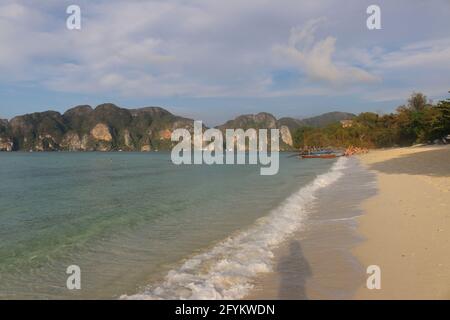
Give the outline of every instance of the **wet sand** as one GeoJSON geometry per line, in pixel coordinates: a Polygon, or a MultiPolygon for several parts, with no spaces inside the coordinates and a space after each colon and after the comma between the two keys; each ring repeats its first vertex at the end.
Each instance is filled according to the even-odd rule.
{"type": "Polygon", "coordinates": [[[334,184],[320,191],[313,207],[309,208],[310,212],[304,225],[297,233],[275,252],[275,266],[273,272],[265,274],[258,278],[253,289],[246,299],[351,299],[361,284],[365,282],[365,275],[364,270],[350,251],[363,240],[357,233],[357,217],[363,213],[361,206],[362,202],[376,193],[375,175],[369,172],[360,165],[357,159],[349,159],[348,168],[343,176],[334,184]]]}
{"type": "Polygon", "coordinates": [[[358,231],[366,240],[353,251],[363,266],[378,265],[381,269],[381,290],[369,290],[362,284],[355,295],[355,299],[450,299],[450,146],[435,146],[433,147],[415,147],[373,151],[360,158],[368,169],[376,173],[379,193],[365,202],[363,206],[365,213],[360,219],[358,231]]]}

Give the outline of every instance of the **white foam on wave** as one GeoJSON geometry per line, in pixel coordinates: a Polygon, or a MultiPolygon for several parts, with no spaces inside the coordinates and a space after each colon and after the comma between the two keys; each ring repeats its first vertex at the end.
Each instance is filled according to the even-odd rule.
{"type": "Polygon", "coordinates": [[[254,225],[248,229],[240,232],[219,243],[209,251],[195,256],[187,260],[177,269],[169,271],[162,283],[156,287],[150,287],[142,293],[131,295],[123,295],[120,299],[238,299],[244,297],[252,287],[251,281],[257,274],[270,271],[273,265],[273,250],[289,236],[300,227],[314,201],[316,191],[336,182],[343,174],[347,158],[339,158],[329,171],[316,177],[313,181],[290,196],[278,207],[270,212],[268,216],[258,219],[254,225]]]}

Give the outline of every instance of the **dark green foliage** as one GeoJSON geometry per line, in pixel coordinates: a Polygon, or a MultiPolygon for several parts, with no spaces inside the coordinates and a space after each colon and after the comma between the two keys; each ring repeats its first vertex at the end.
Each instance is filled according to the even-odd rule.
{"type": "Polygon", "coordinates": [[[77,106],[66,111],[63,116],[69,125],[70,129],[73,130],[81,136],[85,134],[88,134],[92,126],[91,121],[91,117],[93,110],[91,106],[85,105],[77,106]]]}
{"type": "Polygon", "coordinates": [[[430,104],[422,93],[413,93],[406,106],[400,106],[396,113],[382,116],[369,112],[362,113],[352,119],[352,125],[348,127],[344,127],[338,123],[332,124],[322,128],[318,128],[304,127],[297,129],[293,135],[294,142],[294,146],[298,148],[306,146],[323,146],[346,147],[350,145],[370,148],[400,146],[407,146],[416,143],[425,143],[432,142],[436,139],[440,139],[450,133],[450,100],[442,101],[435,105],[430,104]]]}
{"type": "Polygon", "coordinates": [[[9,124],[11,134],[14,138],[16,149],[25,149],[32,148],[41,141],[44,146],[49,146],[49,136],[53,137],[54,140],[61,140],[63,135],[67,129],[66,123],[63,117],[58,112],[50,111],[28,114],[23,116],[19,116],[12,119],[9,124]]]}
{"type": "Polygon", "coordinates": [[[0,137],[5,136],[9,134],[9,125],[7,120],[1,119],[0,120],[0,137]]]}

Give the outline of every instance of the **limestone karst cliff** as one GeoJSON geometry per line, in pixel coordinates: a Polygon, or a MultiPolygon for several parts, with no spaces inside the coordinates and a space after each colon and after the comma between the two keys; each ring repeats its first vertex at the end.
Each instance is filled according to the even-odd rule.
{"type": "MultiPolygon", "coordinates": [[[[110,103],[106,103],[93,108],[87,105],[82,105],[71,108],[62,114],[55,111],[38,112],[15,117],[9,121],[0,119],[0,151],[125,151],[140,151],[169,150],[176,142],[171,142],[171,135],[174,129],[184,128],[193,133],[193,120],[175,115],[161,107],[148,107],[136,109],[125,109],[110,103]]],[[[300,120],[292,118],[283,118],[278,120],[270,113],[262,112],[257,114],[243,115],[216,127],[221,130],[241,128],[245,130],[249,128],[260,129],[280,129],[280,150],[291,150],[293,146],[292,134],[294,130],[303,125],[333,121],[348,118],[349,114],[340,113],[326,114],[322,117],[300,120]]]]}

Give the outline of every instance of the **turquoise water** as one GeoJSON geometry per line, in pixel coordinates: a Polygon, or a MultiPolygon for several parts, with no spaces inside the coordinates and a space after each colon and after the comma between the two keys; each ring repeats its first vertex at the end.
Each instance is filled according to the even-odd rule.
{"type": "MultiPolygon", "coordinates": [[[[275,176],[260,176],[258,165],[187,165],[177,166],[171,163],[169,153],[0,153],[0,299],[23,298],[98,298],[139,297],[146,292],[164,298],[193,297],[192,292],[212,285],[217,292],[217,283],[207,282],[224,272],[236,278],[236,286],[227,282],[220,291],[224,298],[234,288],[245,286],[251,277],[247,263],[238,249],[248,246],[255,252],[267,248],[260,245],[263,233],[283,234],[289,226],[266,220],[264,225],[256,229],[260,217],[269,217],[278,211],[293,214],[302,210],[304,196],[300,194],[286,202],[289,197],[311,183],[318,175],[329,171],[335,160],[312,161],[301,160],[286,153],[280,154],[280,171],[275,176]],[[74,264],[81,267],[81,290],[67,290],[66,285],[66,267],[74,264]],[[189,260],[189,276],[194,275],[193,279],[170,277],[177,273],[189,260]],[[230,262],[223,271],[214,264],[218,259],[230,262]],[[186,288],[192,283],[199,285],[194,288],[186,288]],[[191,257],[200,257],[200,263],[191,257]]],[[[259,263],[252,267],[260,268],[259,263]]]]}

